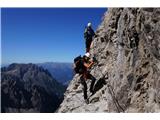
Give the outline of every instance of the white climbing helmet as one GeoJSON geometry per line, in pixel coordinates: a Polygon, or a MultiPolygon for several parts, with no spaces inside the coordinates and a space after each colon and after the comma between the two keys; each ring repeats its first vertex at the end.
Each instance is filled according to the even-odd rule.
{"type": "Polygon", "coordinates": [[[90,26],[92,25],[90,21],[87,25],[88,27],[92,27],[90,26]]]}
{"type": "Polygon", "coordinates": [[[88,51],[85,55],[86,57],[90,57],[90,53],[88,51]]]}

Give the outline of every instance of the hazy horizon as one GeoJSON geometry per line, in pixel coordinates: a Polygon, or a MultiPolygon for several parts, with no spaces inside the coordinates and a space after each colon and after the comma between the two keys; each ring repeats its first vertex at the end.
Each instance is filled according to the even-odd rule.
{"type": "Polygon", "coordinates": [[[42,64],[47,63],[45,64],[50,63],[64,64],[72,64],[74,62],[59,62],[55,61],[51,61],[49,62],[19,62],[5,63],[6,64],[1,63],[1,66],[13,64],[31,64],[29,63],[36,64],[42,64]]]}

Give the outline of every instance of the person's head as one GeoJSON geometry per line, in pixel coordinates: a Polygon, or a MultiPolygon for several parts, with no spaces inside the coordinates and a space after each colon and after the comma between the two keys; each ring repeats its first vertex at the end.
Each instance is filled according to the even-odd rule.
{"type": "Polygon", "coordinates": [[[83,57],[83,59],[87,61],[88,60],[90,59],[90,53],[87,52],[83,57]]]}
{"type": "Polygon", "coordinates": [[[87,27],[91,27],[92,25],[90,21],[87,25],[87,27]]]}

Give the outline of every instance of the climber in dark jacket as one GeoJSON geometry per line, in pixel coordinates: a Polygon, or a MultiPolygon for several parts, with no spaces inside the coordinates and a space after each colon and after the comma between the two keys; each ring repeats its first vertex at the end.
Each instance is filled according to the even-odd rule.
{"type": "Polygon", "coordinates": [[[86,44],[85,42],[86,46],[86,53],[90,51],[91,44],[94,36],[95,34],[95,33],[91,26],[91,25],[90,21],[85,29],[84,36],[84,37],[86,41],[85,40],[86,44]]]}
{"type": "Polygon", "coordinates": [[[96,80],[90,73],[88,70],[90,67],[91,69],[91,67],[94,63],[91,59],[90,61],[89,55],[91,54],[87,53],[83,56],[83,67],[84,65],[82,72],[79,74],[81,75],[80,80],[82,85],[83,85],[84,99],[87,104],[89,103],[88,97],[87,94],[87,86],[86,81],[87,79],[91,79],[92,81],[90,87],[90,91],[93,95],[94,93],[93,87],[96,80]]]}

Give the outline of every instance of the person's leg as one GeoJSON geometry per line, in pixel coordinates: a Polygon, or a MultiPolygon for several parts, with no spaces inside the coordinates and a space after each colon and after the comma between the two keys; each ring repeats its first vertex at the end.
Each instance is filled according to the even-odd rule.
{"type": "Polygon", "coordinates": [[[83,90],[84,98],[86,101],[87,97],[87,85],[85,81],[84,75],[82,75],[80,79],[82,86],[83,84],[83,90]]]}
{"type": "Polygon", "coordinates": [[[91,38],[87,38],[89,39],[86,39],[86,53],[90,51],[91,43],[92,43],[92,39],[91,38]]]}
{"type": "Polygon", "coordinates": [[[89,44],[89,40],[86,40],[86,53],[89,52],[89,46],[90,48],[89,44]]]}
{"type": "Polygon", "coordinates": [[[92,42],[92,38],[90,38],[88,45],[88,51],[89,53],[90,49],[92,46],[91,47],[92,42]]]}
{"type": "Polygon", "coordinates": [[[90,92],[93,93],[94,93],[94,86],[96,79],[97,78],[93,77],[90,73],[88,73],[87,78],[92,80],[91,83],[90,88],[90,92]]]}

